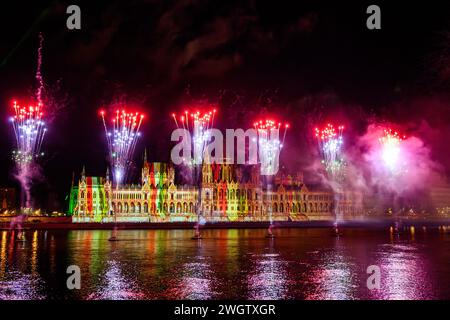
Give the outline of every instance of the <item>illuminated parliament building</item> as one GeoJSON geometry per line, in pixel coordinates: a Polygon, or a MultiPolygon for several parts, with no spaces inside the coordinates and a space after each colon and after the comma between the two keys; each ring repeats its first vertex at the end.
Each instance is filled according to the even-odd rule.
{"type": "Polygon", "coordinates": [[[113,186],[108,171],[105,177],[87,177],[84,168],[77,185],[72,186],[69,203],[69,213],[72,217],[73,222],[184,222],[197,221],[196,207],[199,202],[201,219],[205,222],[260,221],[291,221],[322,220],[334,220],[337,212],[344,217],[353,218],[362,214],[362,196],[354,192],[344,192],[336,194],[329,190],[310,188],[304,184],[302,174],[275,176],[269,188],[264,182],[258,166],[243,166],[228,164],[202,164],[202,185],[200,194],[199,188],[190,184],[176,184],[175,167],[170,164],[158,162],[149,163],[145,159],[142,171],[141,184],[135,185],[113,186]],[[201,201],[196,201],[201,195],[201,201]]]}

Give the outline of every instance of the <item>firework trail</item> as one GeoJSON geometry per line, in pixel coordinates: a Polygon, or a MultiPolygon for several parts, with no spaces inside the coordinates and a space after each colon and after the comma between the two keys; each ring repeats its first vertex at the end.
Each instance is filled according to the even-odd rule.
{"type": "Polygon", "coordinates": [[[335,127],[331,124],[328,124],[324,129],[315,128],[315,133],[318,143],[319,151],[322,158],[321,162],[324,166],[329,176],[330,184],[334,192],[335,212],[335,217],[334,230],[336,236],[340,235],[338,224],[341,218],[340,205],[339,206],[340,198],[339,194],[342,193],[342,171],[344,164],[342,153],[343,139],[342,134],[344,127],[339,125],[336,131],[335,127]]]}
{"type": "Polygon", "coordinates": [[[30,192],[32,180],[36,169],[36,159],[43,155],[41,149],[45,134],[47,130],[44,119],[44,105],[43,101],[44,87],[44,82],[41,70],[42,66],[42,60],[43,36],[39,33],[39,42],[36,78],[38,85],[35,97],[37,101],[36,104],[25,107],[20,106],[16,100],[13,104],[14,113],[10,119],[14,131],[16,143],[16,147],[13,151],[13,159],[16,165],[17,172],[16,177],[22,185],[22,192],[21,206],[30,209],[31,205],[31,199],[30,192]]]}
{"type": "MultiPolygon", "coordinates": [[[[185,164],[187,164],[189,168],[193,167],[193,180],[198,189],[198,195],[196,205],[197,221],[195,227],[195,234],[193,239],[200,239],[201,204],[202,188],[202,166],[205,159],[204,155],[207,144],[211,137],[210,130],[213,126],[216,109],[212,109],[205,112],[195,111],[197,112],[190,112],[187,110],[181,115],[178,122],[175,112],[172,115],[177,128],[184,128],[185,135],[189,134],[191,136],[191,140],[193,155],[192,159],[188,161],[184,159],[185,164]],[[181,123],[181,127],[180,127],[179,123],[181,123]]],[[[183,141],[189,141],[188,137],[185,136],[183,141]]]]}
{"type": "Polygon", "coordinates": [[[139,130],[143,120],[144,115],[137,112],[128,112],[125,110],[115,112],[115,115],[112,119],[112,127],[109,128],[105,119],[105,111],[101,110],[100,113],[103,123],[106,136],[111,164],[113,168],[113,178],[118,188],[126,179],[127,175],[127,169],[132,161],[136,144],[140,134],[139,130]]]}
{"type": "Polygon", "coordinates": [[[197,112],[190,112],[187,110],[180,116],[178,121],[175,113],[172,114],[172,118],[173,118],[177,128],[182,128],[191,135],[191,139],[193,154],[192,161],[185,161],[189,164],[195,165],[199,165],[203,164],[204,158],[204,154],[207,144],[211,137],[210,130],[213,126],[216,109],[212,109],[205,112],[195,111],[197,112]],[[181,126],[178,124],[181,123],[181,126]]]}
{"type": "Polygon", "coordinates": [[[42,98],[44,90],[44,82],[41,70],[42,64],[42,53],[43,43],[44,39],[42,33],[39,33],[39,40],[38,57],[37,70],[35,78],[36,78],[38,85],[38,87],[36,93],[36,97],[38,105],[43,105],[43,98],[42,98]]]}
{"type": "Polygon", "coordinates": [[[318,141],[319,151],[322,158],[322,163],[329,174],[334,181],[341,179],[342,170],[344,163],[342,153],[343,139],[342,134],[344,127],[339,125],[337,131],[332,124],[327,124],[327,126],[321,130],[317,128],[315,130],[315,135],[318,141]]]}
{"type": "MultiPolygon", "coordinates": [[[[281,142],[279,136],[279,131],[282,125],[281,123],[270,119],[265,120],[259,120],[254,123],[254,127],[257,133],[257,137],[258,153],[260,161],[260,171],[261,175],[266,176],[267,187],[267,191],[271,193],[272,187],[272,177],[278,172],[279,166],[279,155],[285,140],[287,130],[289,127],[288,123],[284,125],[285,130],[281,142]]],[[[268,208],[269,218],[268,237],[273,238],[274,236],[272,232],[273,227],[272,208],[269,204],[268,208]]]]}
{"type": "Polygon", "coordinates": [[[274,121],[269,119],[264,121],[260,120],[254,123],[254,127],[257,133],[258,153],[261,165],[261,175],[272,176],[277,173],[279,166],[279,158],[280,150],[282,149],[286,135],[287,130],[289,127],[288,123],[284,125],[285,130],[281,142],[279,136],[279,131],[282,125],[281,123],[277,123],[274,121]]]}
{"type": "Polygon", "coordinates": [[[24,193],[21,206],[26,208],[30,208],[31,202],[30,192],[31,184],[35,162],[38,157],[44,155],[40,151],[45,134],[47,130],[43,118],[42,106],[39,104],[35,106],[23,107],[19,106],[15,100],[14,102],[14,116],[11,117],[11,122],[14,130],[16,142],[16,147],[13,151],[13,159],[16,164],[17,174],[16,176],[22,185],[22,190],[24,193]]]}

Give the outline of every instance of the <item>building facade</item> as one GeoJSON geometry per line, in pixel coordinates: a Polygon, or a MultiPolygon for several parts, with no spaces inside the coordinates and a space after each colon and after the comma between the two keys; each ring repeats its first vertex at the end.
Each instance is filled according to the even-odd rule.
{"type": "Polygon", "coordinates": [[[362,201],[353,193],[343,193],[336,195],[331,191],[308,188],[303,182],[302,174],[275,177],[272,182],[259,175],[259,167],[255,166],[245,168],[228,164],[206,164],[202,166],[201,189],[191,184],[181,185],[175,184],[175,167],[165,163],[151,163],[145,162],[142,171],[141,184],[118,187],[113,186],[108,174],[104,177],[87,177],[83,171],[78,185],[72,187],[69,206],[69,211],[74,222],[178,222],[197,221],[197,210],[199,210],[202,222],[255,221],[271,221],[334,220],[337,210],[346,216],[356,216],[362,213],[362,201]],[[335,201],[337,196],[342,198],[336,208],[335,201]]]}

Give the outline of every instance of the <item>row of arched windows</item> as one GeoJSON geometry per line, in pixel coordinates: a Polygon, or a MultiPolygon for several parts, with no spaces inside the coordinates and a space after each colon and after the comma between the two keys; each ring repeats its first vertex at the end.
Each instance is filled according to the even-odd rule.
{"type": "Polygon", "coordinates": [[[146,213],[144,214],[153,213],[194,213],[194,205],[192,202],[186,203],[188,202],[180,203],[182,202],[175,203],[171,202],[168,206],[167,202],[162,203],[160,202],[156,203],[151,201],[150,206],[146,201],[141,207],[141,204],[132,202],[129,204],[126,202],[116,202],[118,203],[112,202],[113,212],[120,213],[146,213]]]}
{"type": "MultiPolygon", "coordinates": [[[[234,211],[235,209],[240,212],[246,212],[250,213],[254,211],[258,211],[258,208],[266,210],[269,209],[276,213],[290,213],[327,212],[332,209],[332,205],[329,203],[317,203],[307,202],[299,203],[280,203],[274,202],[271,207],[264,206],[264,208],[255,205],[237,204],[236,207],[227,205],[219,206],[214,205],[211,209],[215,210],[226,211],[230,210],[234,211]]],[[[114,212],[121,213],[162,213],[160,212],[169,213],[194,213],[195,206],[194,206],[193,202],[176,202],[178,203],[170,202],[169,206],[167,202],[161,203],[150,202],[150,208],[147,202],[142,203],[114,202],[112,204],[114,212]]],[[[343,208],[345,212],[350,211],[348,208],[343,208]]]]}

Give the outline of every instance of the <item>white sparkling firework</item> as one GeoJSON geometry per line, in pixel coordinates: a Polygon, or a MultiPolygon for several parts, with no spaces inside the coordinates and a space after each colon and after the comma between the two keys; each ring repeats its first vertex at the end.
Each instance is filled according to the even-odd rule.
{"type": "Polygon", "coordinates": [[[113,170],[113,179],[117,186],[121,185],[126,179],[127,173],[127,169],[131,163],[138,138],[141,135],[139,131],[144,117],[145,116],[137,112],[128,112],[124,110],[121,111],[117,110],[115,116],[112,120],[113,125],[111,129],[108,129],[105,118],[105,112],[101,110],[100,114],[102,118],[107,139],[110,159],[113,170]]]}
{"type": "Polygon", "coordinates": [[[43,118],[42,106],[39,102],[36,106],[23,107],[19,106],[15,100],[14,103],[14,107],[15,115],[11,118],[16,140],[16,148],[13,152],[13,158],[20,170],[25,170],[34,162],[36,158],[42,155],[40,151],[45,134],[47,130],[43,118]]]}
{"type": "Polygon", "coordinates": [[[278,172],[279,166],[279,155],[281,150],[283,146],[286,135],[286,131],[289,126],[288,124],[285,125],[285,129],[282,140],[280,142],[279,132],[282,123],[277,123],[272,120],[267,120],[263,121],[261,120],[254,123],[255,130],[257,131],[258,147],[258,153],[261,165],[261,175],[274,175],[278,172]]]}

